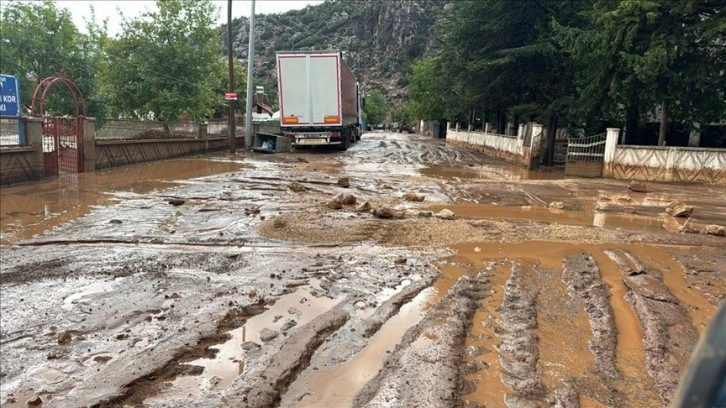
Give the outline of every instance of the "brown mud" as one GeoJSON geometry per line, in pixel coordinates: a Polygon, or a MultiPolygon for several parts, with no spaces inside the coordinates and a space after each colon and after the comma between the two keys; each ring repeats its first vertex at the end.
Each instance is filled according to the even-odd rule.
{"type": "Polygon", "coordinates": [[[41,396],[43,406],[129,406],[168,407],[277,406],[658,407],[669,402],[695,341],[726,296],[724,237],[682,233],[667,229],[664,208],[670,201],[681,200],[697,207],[688,225],[726,224],[726,191],[723,187],[648,183],[648,193],[629,192],[625,181],[564,179],[560,171],[535,172],[436,140],[416,135],[369,133],[347,152],[306,150],[289,154],[216,156],[161,163],[156,171],[136,166],[79,176],[78,189],[59,180],[2,190],[2,268],[0,272],[0,400],[4,408],[41,396]],[[326,205],[339,194],[353,195],[356,204],[326,205]],[[375,210],[386,206],[394,218],[377,218],[363,203],[375,210]]]}

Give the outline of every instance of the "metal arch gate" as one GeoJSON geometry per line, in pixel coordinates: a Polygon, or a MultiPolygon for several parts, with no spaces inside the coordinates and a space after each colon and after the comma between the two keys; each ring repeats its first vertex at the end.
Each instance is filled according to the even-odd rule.
{"type": "Polygon", "coordinates": [[[43,143],[44,173],[48,176],[63,173],[79,173],[84,171],[83,157],[84,125],[84,120],[87,113],[85,100],[80,90],[73,81],[62,72],[59,75],[43,79],[34,90],[31,107],[31,115],[43,118],[42,133],[43,143]],[[55,83],[62,83],[73,98],[74,116],[46,116],[44,107],[48,92],[55,83]]]}
{"type": "Polygon", "coordinates": [[[83,172],[83,128],[84,118],[79,116],[77,117],[44,117],[42,131],[43,139],[43,153],[45,176],[57,175],[61,173],[78,173],[83,172]]]}
{"type": "Polygon", "coordinates": [[[569,138],[568,141],[565,168],[565,175],[569,176],[597,178],[601,177],[604,164],[604,156],[606,140],[606,133],[596,135],[582,138],[569,138]]]}

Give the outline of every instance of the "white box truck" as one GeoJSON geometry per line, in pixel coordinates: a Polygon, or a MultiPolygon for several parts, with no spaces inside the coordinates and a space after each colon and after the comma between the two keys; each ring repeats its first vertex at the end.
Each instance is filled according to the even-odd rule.
{"type": "Polygon", "coordinates": [[[294,146],[309,146],[334,145],[345,151],[354,142],[360,139],[361,103],[358,84],[355,77],[343,59],[340,51],[310,52],[279,52],[275,55],[277,60],[281,131],[288,138],[294,146]]]}

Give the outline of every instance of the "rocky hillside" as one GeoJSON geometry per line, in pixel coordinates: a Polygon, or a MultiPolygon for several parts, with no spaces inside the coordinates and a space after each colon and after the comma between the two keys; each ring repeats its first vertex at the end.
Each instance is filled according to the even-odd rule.
{"type": "MultiPolygon", "coordinates": [[[[345,59],[362,84],[364,90],[381,89],[388,97],[389,101],[395,104],[400,103],[405,97],[405,82],[404,73],[410,62],[430,51],[434,39],[432,33],[437,20],[441,18],[446,2],[427,0],[373,1],[333,0],[319,5],[280,14],[258,15],[255,21],[255,78],[276,87],[275,51],[293,51],[338,49],[345,52],[345,59]]],[[[247,61],[249,22],[247,18],[234,19],[232,24],[234,55],[239,59],[247,61]]],[[[226,25],[221,28],[222,50],[226,55],[226,25]]]]}

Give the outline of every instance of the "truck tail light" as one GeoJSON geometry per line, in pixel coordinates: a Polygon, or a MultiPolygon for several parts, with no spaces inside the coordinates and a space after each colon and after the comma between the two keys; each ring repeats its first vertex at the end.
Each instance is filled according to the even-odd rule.
{"type": "Polygon", "coordinates": [[[283,123],[286,124],[297,124],[298,122],[298,118],[296,117],[284,117],[283,119],[283,123]]]}
{"type": "Polygon", "coordinates": [[[334,139],[340,139],[341,137],[341,133],[339,132],[331,132],[330,135],[331,140],[334,139]]]}
{"type": "Polygon", "coordinates": [[[339,121],[339,116],[335,115],[326,115],[324,118],[324,123],[338,123],[339,121]]]}

